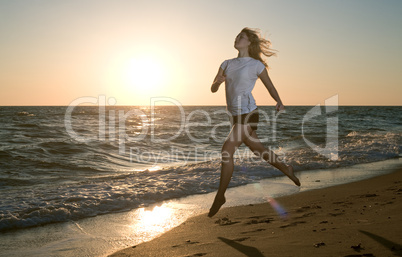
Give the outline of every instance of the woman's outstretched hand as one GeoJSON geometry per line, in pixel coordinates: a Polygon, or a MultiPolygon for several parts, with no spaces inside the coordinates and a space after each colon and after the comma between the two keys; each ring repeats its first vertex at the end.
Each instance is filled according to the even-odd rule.
{"type": "Polygon", "coordinates": [[[214,94],[214,92],[218,91],[220,85],[226,80],[226,76],[222,75],[220,75],[218,74],[215,78],[215,79],[211,87],[211,90],[214,94]]]}
{"type": "Polygon", "coordinates": [[[278,112],[283,111],[285,111],[285,107],[283,106],[282,102],[278,102],[276,105],[276,109],[278,112]]]}

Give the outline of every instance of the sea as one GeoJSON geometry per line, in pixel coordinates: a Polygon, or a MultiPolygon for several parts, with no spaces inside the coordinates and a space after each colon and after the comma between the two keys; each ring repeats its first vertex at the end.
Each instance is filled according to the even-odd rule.
{"type": "MultiPolygon", "coordinates": [[[[177,105],[133,106],[4,106],[0,107],[0,227],[0,256],[103,256],[106,252],[127,247],[131,243],[149,240],[185,220],[184,216],[173,225],[150,235],[142,235],[139,241],[132,230],[123,236],[113,237],[113,245],[107,249],[90,246],[90,241],[80,245],[82,237],[72,236],[67,239],[62,236],[71,224],[82,234],[91,234],[81,224],[103,218],[102,226],[107,228],[107,220],[124,214],[161,208],[181,199],[199,199],[192,202],[202,205],[203,209],[190,213],[186,217],[206,211],[219,184],[221,148],[231,128],[225,106],[181,106],[177,105]],[[43,236],[35,239],[35,235],[43,236]]],[[[260,120],[257,133],[264,146],[277,154],[278,158],[293,166],[303,185],[303,177],[323,187],[332,184],[319,176],[323,172],[334,174],[342,170],[392,161],[400,164],[402,144],[402,106],[322,106],[287,106],[285,112],[276,112],[273,106],[259,106],[260,120]]],[[[229,189],[246,187],[270,181],[276,185],[269,188],[272,195],[297,193],[296,187],[280,172],[253,154],[246,146],[241,145],[235,153],[235,168],[229,189]]],[[[363,179],[368,169],[362,168],[355,179],[363,179]]],[[[373,170],[370,175],[380,175],[379,171],[373,170]]],[[[343,178],[340,183],[346,183],[350,180],[343,178]]],[[[236,204],[247,203],[239,200],[236,204]]]]}

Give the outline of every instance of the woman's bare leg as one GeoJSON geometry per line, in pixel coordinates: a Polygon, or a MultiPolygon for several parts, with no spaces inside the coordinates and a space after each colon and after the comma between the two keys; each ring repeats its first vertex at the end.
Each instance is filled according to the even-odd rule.
{"type": "Polygon", "coordinates": [[[278,169],[291,179],[297,186],[301,185],[299,180],[294,174],[293,168],[291,165],[287,165],[279,160],[277,155],[273,152],[270,150],[265,148],[258,138],[256,132],[251,129],[252,128],[248,126],[248,132],[249,132],[244,140],[245,144],[258,156],[260,156],[266,161],[273,166],[278,169]]]}
{"type": "Polygon", "coordinates": [[[223,146],[222,147],[222,157],[221,174],[219,188],[218,190],[212,206],[210,209],[208,216],[211,217],[215,215],[226,201],[224,195],[229,184],[233,173],[234,167],[234,163],[233,156],[237,148],[242,144],[243,140],[246,135],[246,126],[239,124],[235,124],[232,129],[223,146]]]}

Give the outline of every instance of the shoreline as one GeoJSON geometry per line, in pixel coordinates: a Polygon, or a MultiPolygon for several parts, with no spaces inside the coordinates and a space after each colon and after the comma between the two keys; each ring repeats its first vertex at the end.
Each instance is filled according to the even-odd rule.
{"type": "Polygon", "coordinates": [[[206,213],[187,219],[184,223],[150,241],[127,248],[110,255],[114,257],[125,256],[281,256],[402,256],[402,242],[400,238],[402,218],[400,214],[402,210],[401,198],[402,190],[402,168],[400,165],[394,172],[354,182],[305,191],[294,194],[271,199],[271,204],[264,203],[222,208],[213,218],[208,218],[206,213]],[[281,213],[281,206],[286,212],[281,213]]]}
{"type": "MultiPolygon", "coordinates": [[[[0,256],[42,256],[46,255],[59,256],[91,256],[104,257],[129,247],[153,240],[162,236],[196,216],[202,214],[207,214],[216,192],[192,195],[183,198],[173,199],[125,212],[112,213],[68,222],[50,224],[43,226],[11,231],[0,234],[0,256]]],[[[213,219],[221,218],[221,211],[231,206],[246,206],[251,203],[255,205],[267,202],[267,198],[275,198],[278,202],[287,195],[292,197],[312,190],[331,187],[335,185],[341,185],[387,174],[402,166],[402,158],[397,158],[378,162],[361,164],[340,168],[320,170],[309,170],[296,173],[303,183],[300,188],[296,186],[285,176],[281,176],[264,179],[251,184],[228,188],[227,195],[227,201],[223,208],[213,219]]],[[[210,220],[203,225],[214,225],[215,220],[210,220]]],[[[285,210],[289,211],[287,205],[285,210]]]]}

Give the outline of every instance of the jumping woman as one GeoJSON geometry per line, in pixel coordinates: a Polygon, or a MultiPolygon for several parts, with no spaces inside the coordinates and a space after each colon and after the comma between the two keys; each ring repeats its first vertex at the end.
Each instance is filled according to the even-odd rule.
{"type": "Polygon", "coordinates": [[[270,41],[260,37],[257,31],[245,27],[237,36],[234,43],[234,48],[238,50],[238,54],[237,58],[226,60],[222,63],[211,87],[212,93],[217,92],[221,84],[225,82],[227,109],[231,115],[230,119],[232,124],[231,130],[222,147],[222,161],[220,182],[218,191],[208,215],[210,217],[215,215],[226,201],[224,194],[230,182],[234,168],[234,163],[233,156],[237,148],[243,143],[247,144],[251,151],[285,174],[298,186],[300,186],[300,181],[294,174],[293,167],[284,163],[279,160],[277,155],[270,150],[265,148],[259,140],[256,133],[259,116],[256,104],[254,98],[251,93],[255,85],[256,81],[259,77],[267,89],[272,98],[277,102],[276,107],[276,111],[283,111],[284,107],[280,98],[268,75],[267,68],[267,64],[261,59],[261,54],[269,57],[275,54],[270,48],[270,41]]]}

